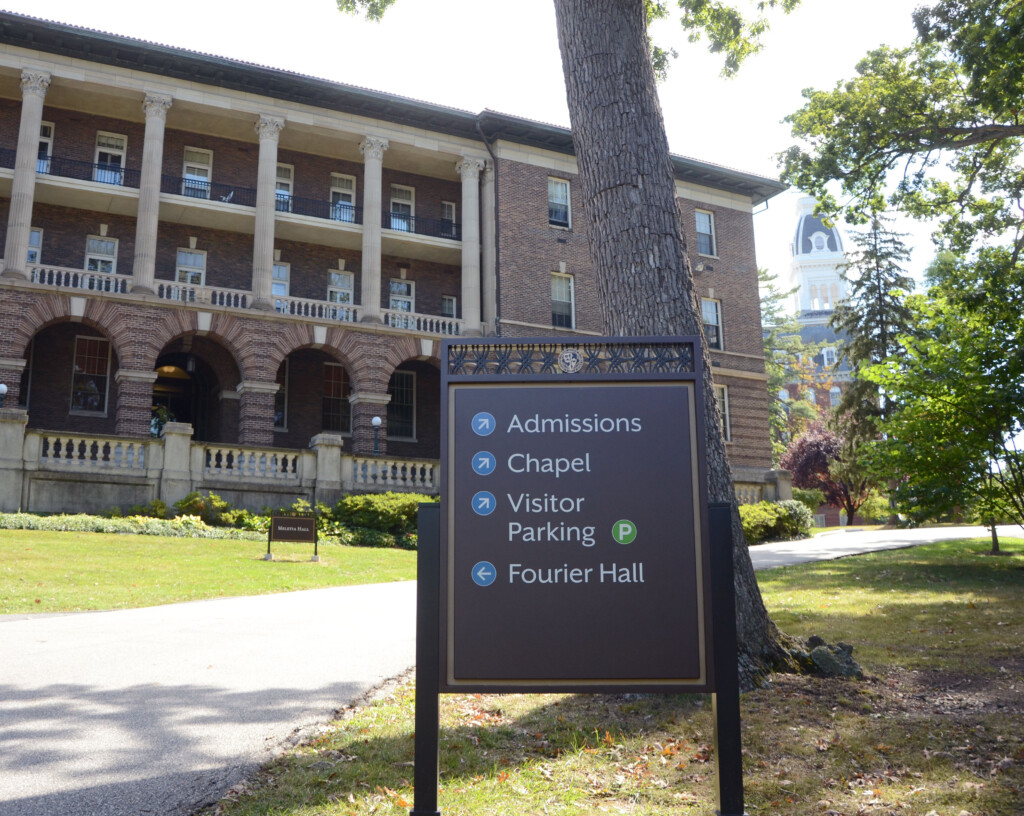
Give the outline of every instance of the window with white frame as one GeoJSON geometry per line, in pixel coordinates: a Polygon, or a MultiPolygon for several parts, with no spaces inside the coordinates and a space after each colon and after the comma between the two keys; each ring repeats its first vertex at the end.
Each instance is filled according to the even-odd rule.
{"type": "Polygon", "coordinates": [[[695,213],[695,217],[697,241],[697,248],[699,255],[716,256],[716,244],[713,213],[697,210],[695,213]]]}
{"type": "Polygon", "coordinates": [[[352,272],[336,271],[331,270],[328,274],[328,280],[327,301],[342,304],[352,304],[353,300],[353,276],[352,272]]]}
{"type": "Polygon", "coordinates": [[[38,173],[48,174],[51,170],[52,148],[53,144],[54,124],[47,122],[42,122],[40,128],[40,133],[37,157],[37,162],[36,169],[38,173]]]}
{"type": "Polygon", "coordinates": [[[105,414],[107,408],[110,361],[110,345],[107,339],[89,336],[77,336],[75,339],[73,373],[71,388],[70,411],[76,413],[105,414]]]}
{"type": "Polygon", "coordinates": [[[355,223],[356,185],[356,180],[355,176],[331,173],[331,219],[349,223],[355,223]]]}
{"type": "Polygon", "coordinates": [[[830,407],[837,407],[840,402],[842,393],[840,387],[834,386],[830,388],[829,396],[830,400],[830,407]]]}
{"type": "Polygon", "coordinates": [[[723,385],[714,385],[715,396],[721,416],[723,438],[727,442],[731,442],[731,425],[729,399],[728,387],[723,385]]]}
{"type": "Polygon", "coordinates": [[[548,193],[549,225],[564,228],[571,228],[570,182],[565,179],[548,178],[548,193]]]}
{"type": "Polygon", "coordinates": [[[177,252],[176,277],[177,282],[200,286],[205,285],[205,279],[207,256],[206,252],[200,250],[179,248],[177,252]]]}
{"type": "Polygon", "coordinates": [[[414,231],[415,205],[415,190],[411,187],[393,184],[390,188],[390,209],[391,229],[396,230],[410,232],[414,231]]]}
{"type": "Polygon", "coordinates": [[[96,141],[94,175],[92,180],[109,184],[122,185],[124,181],[124,173],[127,138],[122,135],[98,131],[96,141]]]}
{"type": "Polygon", "coordinates": [[[833,366],[836,364],[837,356],[836,348],[831,347],[827,347],[823,349],[823,361],[825,366],[833,366]]]}
{"type": "Polygon", "coordinates": [[[294,167],[290,165],[278,164],[276,171],[276,184],[275,188],[276,204],[276,211],[291,212],[292,206],[292,193],[293,187],[294,167]]]}
{"type": "Polygon", "coordinates": [[[206,199],[210,198],[213,155],[212,151],[198,148],[186,147],[184,151],[183,166],[182,195],[206,199]]]}
{"type": "Polygon", "coordinates": [[[415,312],[415,285],[413,281],[402,279],[394,279],[390,281],[389,292],[389,309],[409,313],[415,312]]]}
{"type": "Polygon", "coordinates": [[[441,201],[441,237],[455,239],[458,237],[458,231],[457,206],[456,202],[446,201],[441,201]]]}
{"type": "Polygon", "coordinates": [[[280,299],[289,297],[290,279],[290,264],[278,262],[274,262],[272,268],[271,293],[275,300],[275,307],[277,311],[283,311],[285,308],[285,303],[280,299]]]}
{"type": "Polygon", "coordinates": [[[289,362],[287,358],[281,362],[275,380],[279,387],[274,397],[274,431],[287,431],[287,423],[288,392],[289,376],[289,362]]]}
{"type": "Polygon", "coordinates": [[[416,380],[414,372],[402,371],[395,371],[391,377],[388,388],[388,393],[391,398],[387,406],[387,438],[394,439],[414,440],[416,435],[415,410],[416,405],[415,394],[415,388],[416,380]]]}
{"type": "Polygon", "coordinates": [[[117,239],[101,236],[88,236],[84,266],[86,271],[112,274],[116,272],[118,242],[117,239]]]}
{"type": "Polygon", "coordinates": [[[340,363],[324,363],[324,388],[322,402],[322,430],[341,433],[349,433],[351,429],[350,385],[346,369],[340,363]]]}
{"type": "Polygon", "coordinates": [[[721,305],[719,300],[714,299],[702,298],[702,316],[705,335],[709,348],[719,350],[724,349],[721,322],[721,305]]]}
{"type": "Polygon", "coordinates": [[[29,235],[29,243],[26,260],[28,264],[36,264],[41,263],[41,252],[43,236],[43,230],[38,228],[31,228],[29,235]]]}
{"type": "Polygon", "coordinates": [[[443,295],[441,299],[441,316],[449,318],[455,318],[457,314],[457,297],[450,295],[443,295]]]}
{"type": "Polygon", "coordinates": [[[574,328],[574,279],[572,275],[552,272],[551,277],[551,291],[552,325],[561,328],[574,328]]]}

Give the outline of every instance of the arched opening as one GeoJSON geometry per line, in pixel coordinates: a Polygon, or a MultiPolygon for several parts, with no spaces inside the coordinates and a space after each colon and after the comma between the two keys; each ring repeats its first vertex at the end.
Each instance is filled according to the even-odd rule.
{"type": "Polygon", "coordinates": [[[343,363],[321,350],[306,348],[291,352],[280,365],[276,377],[279,389],[275,396],[274,443],[276,447],[297,448],[307,447],[314,436],[324,432],[349,436],[352,430],[351,383],[349,372],[343,363]]]}
{"type": "Polygon", "coordinates": [[[210,338],[189,335],[175,340],[164,348],[155,364],[157,378],[153,386],[152,409],[152,429],[158,433],[166,422],[188,423],[193,427],[192,438],[197,441],[210,442],[236,442],[238,437],[238,396],[235,388],[240,380],[238,369],[229,351],[210,338]]]}

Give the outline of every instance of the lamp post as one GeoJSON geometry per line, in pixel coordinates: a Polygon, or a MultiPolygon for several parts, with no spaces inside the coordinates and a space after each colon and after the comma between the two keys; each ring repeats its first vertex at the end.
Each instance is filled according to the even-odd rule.
{"type": "Polygon", "coordinates": [[[2,408],[4,400],[8,391],[7,385],[3,383],[0,383],[0,408],[2,408]]]}
{"type": "MultiPolygon", "coordinates": [[[[379,454],[379,432],[382,421],[381,416],[374,416],[371,421],[374,432],[374,438],[373,455],[376,456],[379,454]]],[[[2,404],[2,400],[0,400],[0,404],[2,404]]]]}

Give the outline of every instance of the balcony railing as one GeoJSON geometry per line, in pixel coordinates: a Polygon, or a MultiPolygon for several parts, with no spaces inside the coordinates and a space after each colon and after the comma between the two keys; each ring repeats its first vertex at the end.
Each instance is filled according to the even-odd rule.
{"type": "Polygon", "coordinates": [[[316,199],[311,199],[292,196],[288,197],[278,196],[276,200],[277,211],[331,220],[341,223],[356,224],[362,224],[363,220],[362,208],[347,204],[337,203],[316,199]]]}
{"type": "Polygon", "coordinates": [[[193,178],[165,175],[161,178],[161,193],[180,195],[191,198],[201,199],[247,207],[256,207],[256,190],[236,185],[213,182],[193,178]]]}
{"type": "Polygon", "coordinates": [[[133,276],[84,271],[79,269],[74,269],[34,265],[30,267],[31,282],[53,287],[124,294],[129,291],[133,276]]]}
{"type": "Polygon", "coordinates": [[[199,305],[208,305],[240,309],[248,308],[251,293],[247,291],[196,285],[184,283],[167,281],[156,281],[156,296],[161,299],[199,305]]]}
{"type": "Polygon", "coordinates": [[[454,318],[392,310],[383,310],[382,315],[384,324],[391,327],[409,330],[424,334],[433,334],[451,336],[457,336],[461,334],[463,321],[454,318]]]}
{"type": "Polygon", "coordinates": [[[461,240],[461,225],[447,219],[432,219],[384,210],[382,214],[382,226],[393,231],[454,240],[461,240]]]}
{"type": "Polygon", "coordinates": [[[48,159],[37,159],[37,172],[41,174],[102,183],[117,186],[122,186],[137,189],[140,185],[140,171],[126,168],[108,163],[95,163],[69,159],[57,156],[53,156],[48,159]]]}
{"type": "Polygon", "coordinates": [[[275,308],[278,313],[320,320],[338,322],[358,322],[360,317],[361,309],[355,305],[316,300],[287,297],[275,297],[275,308]]]}

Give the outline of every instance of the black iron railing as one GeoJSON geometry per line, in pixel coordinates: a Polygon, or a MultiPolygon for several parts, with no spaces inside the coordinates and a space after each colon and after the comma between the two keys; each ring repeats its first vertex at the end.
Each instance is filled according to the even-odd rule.
{"type": "Polygon", "coordinates": [[[278,197],[278,211],[287,211],[295,214],[327,219],[342,223],[359,224],[363,222],[362,208],[340,203],[332,203],[325,200],[301,198],[292,196],[288,198],[287,202],[289,206],[285,209],[282,205],[282,199],[278,197]]]}
{"type": "Polygon", "coordinates": [[[432,219],[419,217],[397,212],[383,211],[382,216],[382,228],[402,232],[406,232],[420,235],[457,240],[461,240],[461,225],[447,219],[432,219]]]}
{"type": "Polygon", "coordinates": [[[48,159],[37,159],[37,172],[43,174],[133,188],[140,187],[140,171],[108,163],[95,163],[53,156],[48,159]]]}
{"type": "Polygon", "coordinates": [[[161,192],[193,198],[222,202],[242,206],[255,207],[256,201],[256,190],[235,185],[201,180],[192,178],[164,175],[161,182],[161,192]]]}

